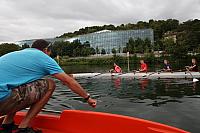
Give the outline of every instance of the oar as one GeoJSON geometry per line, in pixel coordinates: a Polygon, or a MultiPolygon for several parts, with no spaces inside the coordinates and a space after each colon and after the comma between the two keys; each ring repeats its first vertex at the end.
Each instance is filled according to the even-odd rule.
{"type": "Polygon", "coordinates": [[[133,70],[133,73],[139,73],[141,71],[137,70],[133,70]]]}
{"type": "Polygon", "coordinates": [[[160,70],[159,70],[155,72],[153,72],[147,75],[143,75],[142,77],[147,77],[148,78],[150,76],[159,72],[162,72],[164,70],[162,69],[160,70]]]}
{"type": "Polygon", "coordinates": [[[100,73],[93,76],[87,78],[90,79],[96,77],[100,75],[102,75],[102,73],[100,73]]]}
{"type": "Polygon", "coordinates": [[[99,73],[95,75],[90,77],[81,77],[81,79],[85,79],[86,80],[91,79],[98,76],[103,74],[104,73],[99,73]]]}
{"type": "Polygon", "coordinates": [[[193,79],[193,82],[198,82],[199,80],[195,78],[194,77],[191,72],[190,72],[188,68],[186,68],[187,72],[190,74],[193,79]]]}
{"type": "Polygon", "coordinates": [[[111,73],[111,76],[120,76],[124,74],[127,74],[125,73],[113,73],[115,74],[111,73]]]}
{"type": "Polygon", "coordinates": [[[173,72],[185,72],[185,69],[180,69],[175,71],[173,72]]]}
{"type": "Polygon", "coordinates": [[[147,77],[147,78],[152,75],[158,72],[153,72],[147,75],[143,75],[142,77],[147,77]]]}

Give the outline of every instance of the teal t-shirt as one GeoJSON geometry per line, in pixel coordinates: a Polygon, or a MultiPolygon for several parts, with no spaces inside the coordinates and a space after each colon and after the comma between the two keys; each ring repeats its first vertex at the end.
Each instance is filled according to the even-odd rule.
{"type": "Polygon", "coordinates": [[[4,99],[10,95],[12,89],[20,85],[28,83],[42,78],[45,76],[64,72],[61,68],[56,62],[55,60],[54,60],[46,54],[39,50],[32,48],[28,48],[23,50],[9,53],[0,57],[0,100],[4,99]]]}

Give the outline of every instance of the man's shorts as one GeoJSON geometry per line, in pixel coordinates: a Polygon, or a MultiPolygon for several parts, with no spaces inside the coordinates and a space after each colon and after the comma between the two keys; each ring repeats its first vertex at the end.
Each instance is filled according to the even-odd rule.
{"type": "Polygon", "coordinates": [[[0,101],[0,116],[3,115],[9,114],[10,113],[14,113],[21,110],[31,106],[32,105],[38,101],[45,95],[48,90],[49,87],[48,80],[42,79],[34,81],[33,82],[22,85],[17,87],[13,89],[12,90],[11,94],[9,97],[2,101],[0,101]]]}

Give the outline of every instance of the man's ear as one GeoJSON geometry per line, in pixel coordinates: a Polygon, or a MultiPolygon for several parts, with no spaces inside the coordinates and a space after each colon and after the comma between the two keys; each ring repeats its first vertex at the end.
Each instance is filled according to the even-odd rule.
{"type": "Polygon", "coordinates": [[[44,53],[50,56],[51,54],[51,50],[50,50],[47,48],[46,47],[43,51],[44,53]]]}
{"type": "Polygon", "coordinates": [[[43,52],[46,54],[48,53],[48,49],[46,48],[42,50],[44,51],[43,52]]]}

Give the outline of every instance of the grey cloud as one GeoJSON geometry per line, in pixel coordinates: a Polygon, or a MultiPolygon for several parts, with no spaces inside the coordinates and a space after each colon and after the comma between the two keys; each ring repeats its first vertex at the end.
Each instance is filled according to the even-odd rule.
{"type": "Polygon", "coordinates": [[[140,20],[148,21],[150,19],[163,19],[174,18],[183,21],[194,18],[200,18],[200,0],[55,0],[0,0],[0,41],[14,41],[24,39],[35,38],[39,38],[54,37],[62,34],[65,32],[73,31],[78,29],[82,27],[88,26],[108,24],[113,24],[117,25],[123,23],[134,23],[140,20]]]}

